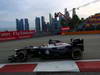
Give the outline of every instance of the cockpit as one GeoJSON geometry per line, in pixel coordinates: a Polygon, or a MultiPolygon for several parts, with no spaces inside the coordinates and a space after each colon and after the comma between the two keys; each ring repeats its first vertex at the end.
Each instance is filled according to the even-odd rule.
{"type": "Polygon", "coordinates": [[[50,44],[62,43],[60,42],[62,41],[56,40],[51,40],[51,39],[47,42],[50,44]]]}

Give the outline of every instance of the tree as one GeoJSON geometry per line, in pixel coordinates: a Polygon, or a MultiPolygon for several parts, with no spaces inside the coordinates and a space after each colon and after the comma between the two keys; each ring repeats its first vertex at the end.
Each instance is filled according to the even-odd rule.
{"type": "Polygon", "coordinates": [[[69,24],[72,28],[73,29],[77,28],[77,27],[80,23],[81,21],[77,15],[74,15],[71,20],[69,24]]]}
{"type": "Polygon", "coordinates": [[[61,19],[60,23],[62,27],[63,26],[69,26],[70,20],[61,19]]]}

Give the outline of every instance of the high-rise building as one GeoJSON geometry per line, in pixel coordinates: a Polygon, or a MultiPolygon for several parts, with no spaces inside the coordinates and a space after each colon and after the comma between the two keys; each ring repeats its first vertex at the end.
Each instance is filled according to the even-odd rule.
{"type": "Polygon", "coordinates": [[[25,18],[25,21],[24,30],[29,30],[29,23],[27,18],[25,18]]]}
{"type": "Polygon", "coordinates": [[[76,9],[74,7],[73,9],[72,18],[75,14],[76,16],[76,9]]]}
{"type": "Polygon", "coordinates": [[[20,24],[18,19],[16,19],[16,30],[19,31],[20,30],[20,26],[19,28],[20,24]]]}
{"type": "Polygon", "coordinates": [[[19,25],[20,29],[21,30],[23,31],[24,29],[24,22],[22,18],[20,21],[20,27],[19,25]]]}
{"type": "Polygon", "coordinates": [[[52,24],[52,20],[53,18],[51,14],[49,14],[49,23],[52,24]]]}
{"type": "Polygon", "coordinates": [[[47,32],[51,32],[51,25],[48,21],[46,25],[47,27],[47,32]]]}
{"type": "Polygon", "coordinates": [[[29,30],[29,23],[27,18],[23,19],[19,19],[21,20],[17,19],[16,20],[16,30],[19,31],[23,30],[21,31],[25,30],[29,30]]]}
{"type": "Polygon", "coordinates": [[[66,21],[69,21],[71,18],[69,13],[66,7],[65,10],[65,15],[64,13],[66,21]]]}
{"type": "Polygon", "coordinates": [[[55,18],[54,17],[52,25],[53,33],[55,33],[55,34],[59,32],[60,28],[60,24],[59,20],[58,20],[55,18]]]}
{"type": "Polygon", "coordinates": [[[17,31],[24,30],[24,26],[23,19],[20,20],[16,19],[16,29],[17,31]]]}
{"type": "Polygon", "coordinates": [[[69,18],[69,16],[70,16],[68,11],[66,7],[65,10],[65,16],[69,18]]]}
{"type": "Polygon", "coordinates": [[[41,16],[41,18],[42,30],[43,32],[47,32],[47,29],[44,16],[41,16]]]}
{"type": "Polygon", "coordinates": [[[35,18],[35,23],[36,31],[39,32],[41,31],[40,20],[40,18],[38,17],[35,18]]]}

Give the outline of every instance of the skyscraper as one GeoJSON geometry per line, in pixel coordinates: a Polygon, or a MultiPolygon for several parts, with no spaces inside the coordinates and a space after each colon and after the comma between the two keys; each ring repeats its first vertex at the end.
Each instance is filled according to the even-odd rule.
{"type": "Polygon", "coordinates": [[[20,21],[20,27],[19,25],[20,29],[21,30],[23,31],[24,29],[24,22],[22,18],[20,21]]]}
{"type": "Polygon", "coordinates": [[[68,13],[67,8],[65,8],[65,16],[68,17],[69,17],[69,11],[68,13]]]}
{"type": "Polygon", "coordinates": [[[49,20],[50,24],[52,24],[52,20],[53,18],[51,14],[49,14],[49,20]]]}
{"type": "Polygon", "coordinates": [[[24,26],[23,19],[20,20],[16,19],[16,29],[17,31],[24,30],[24,26]]]}
{"type": "Polygon", "coordinates": [[[66,7],[65,10],[65,14],[64,14],[66,18],[66,21],[69,21],[71,18],[67,9],[66,7]]]}
{"type": "Polygon", "coordinates": [[[27,18],[25,18],[25,21],[24,30],[29,30],[29,23],[27,18]]]}
{"type": "Polygon", "coordinates": [[[20,26],[19,28],[20,24],[18,19],[16,19],[16,30],[19,31],[20,30],[20,26]]]}
{"type": "Polygon", "coordinates": [[[45,32],[47,31],[47,29],[44,16],[41,16],[41,21],[42,27],[42,31],[45,32]]]}
{"type": "Polygon", "coordinates": [[[58,20],[55,18],[53,18],[52,26],[52,30],[54,34],[58,33],[60,28],[60,24],[59,20],[58,20]]]}
{"type": "Polygon", "coordinates": [[[40,20],[40,18],[38,17],[35,18],[35,23],[36,31],[39,32],[41,31],[40,20]]]}
{"type": "Polygon", "coordinates": [[[74,7],[73,9],[72,18],[75,14],[76,16],[76,9],[74,7]]]}

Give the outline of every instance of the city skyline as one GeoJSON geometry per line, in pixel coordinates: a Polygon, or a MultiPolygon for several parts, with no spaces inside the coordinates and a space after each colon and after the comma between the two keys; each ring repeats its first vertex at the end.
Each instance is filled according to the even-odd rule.
{"type": "Polygon", "coordinates": [[[22,31],[26,30],[30,30],[29,25],[29,23],[28,18],[22,19],[23,18],[19,19],[16,19],[16,29],[17,31],[21,31],[22,29],[22,31]]]}
{"type": "MultiPolygon", "coordinates": [[[[46,19],[46,21],[50,20],[48,18],[49,16],[48,15],[49,13],[54,14],[55,12],[59,12],[59,11],[63,13],[65,8],[69,8],[67,9],[69,10],[76,7],[86,4],[89,2],[94,1],[98,1],[98,2],[91,4],[85,7],[83,7],[78,10],[77,11],[77,15],[78,13],[79,17],[83,17],[85,18],[91,15],[94,15],[95,13],[99,13],[100,7],[99,9],[100,1],[100,0],[77,0],[77,3],[76,0],[45,0],[42,2],[39,0],[20,0],[22,1],[18,0],[17,1],[15,0],[10,0],[8,1],[4,0],[0,0],[0,4],[1,2],[0,7],[0,26],[1,30],[3,27],[4,29],[11,28],[15,28],[16,26],[16,22],[15,24],[16,20],[14,19],[19,18],[23,18],[25,17],[29,19],[30,28],[33,29],[35,25],[34,20],[35,22],[35,17],[38,16],[44,16],[46,19]],[[85,11],[87,12],[84,12],[85,11]]],[[[72,13],[71,11],[70,14],[72,13]]]]}

